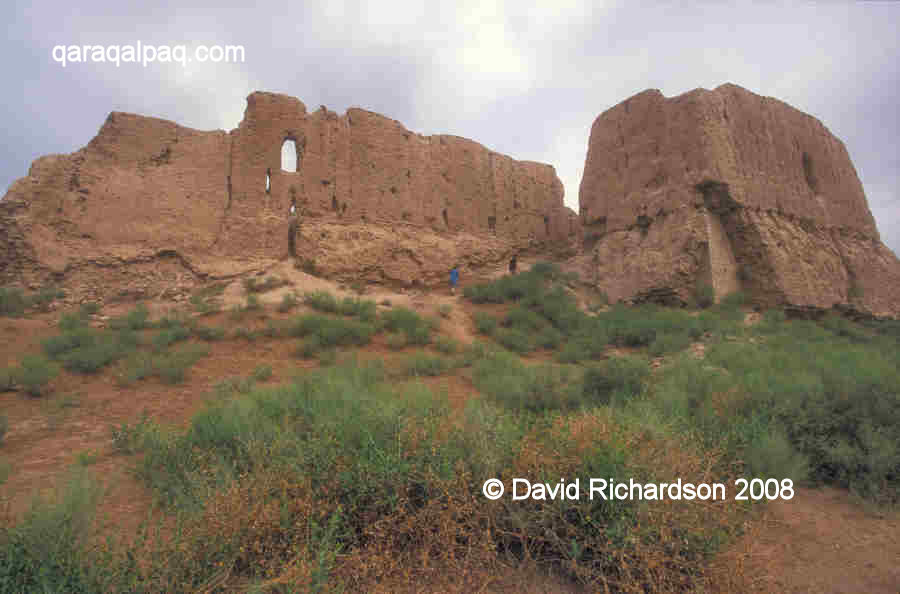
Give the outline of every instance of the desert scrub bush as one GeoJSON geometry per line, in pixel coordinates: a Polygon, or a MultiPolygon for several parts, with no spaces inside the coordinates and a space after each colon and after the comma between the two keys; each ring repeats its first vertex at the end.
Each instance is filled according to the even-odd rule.
{"type": "Polygon", "coordinates": [[[499,352],[492,352],[474,364],[473,380],[477,389],[493,401],[507,408],[535,412],[542,412],[548,410],[571,409],[580,405],[583,401],[582,393],[574,371],[568,368],[551,365],[525,366],[515,355],[499,352]]]}
{"type": "Polygon", "coordinates": [[[705,309],[711,306],[715,303],[715,291],[711,284],[705,284],[696,288],[694,292],[694,301],[697,308],[705,309]]]}
{"type": "Polygon", "coordinates": [[[187,345],[176,350],[159,354],[153,357],[152,363],[153,371],[164,383],[173,384],[181,383],[185,380],[188,370],[198,361],[209,354],[208,348],[202,345],[187,345]]]}
{"type": "Polygon", "coordinates": [[[145,352],[134,352],[121,363],[116,377],[120,386],[128,386],[153,375],[153,356],[145,352]]]}
{"type": "Polygon", "coordinates": [[[888,502],[900,500],[900,380],[896,352],[840,338],[813,322],[796,320],[767,335],[764,343],[722,342],[711,345],[702,364],[684,356],[677,365],[669,366],[654,389],[654,402],[666,408],[670,416],[685,419],[707,439],[723,444],[732,458],[744,460],[782,476],[801,480],[807,467],[811,480],[850,488],[869,498],[888,502]]]}
{"type": "Polygon", "coordinates": [[[161,326],[163,328],[151,340],[154,350],[161,351],[168,348],[175,343],[183,341],[191,337],[193,330],[192,326],[185,325],[181,320],[168,320],[165,325],[161,326]]]}
{"type": "Polygon", "coordinates": [[[58,367],[44,356],[36,355],[26,355],[21,361],[18,369],[16,373],[16,380],[29,395],[34,396],[40,396],[44,394],[48,391],[48,384],[58,373],[58,367]]]}
{"type": "Polygon", "coordinates": [[[271,378],[273,374],[272,366],[263,364],[256,367],[253,371],[251,375],[252,380],[259,382],[265,381],[271,378]]]}
{"type": "Polygon", "coordinates": [[[322,347],[329,348],[343,346],[362,346],[368,344],[375,333],[375,325],[354,320],[316,314],[297,317],[292,323],[289,331],[291,336],[298,337],[315,336],[322,347]]]}
{"type": "Polygon", "coordinates": [[[446,355],[454,354],[460,350],[460,345],[458,341],[448,337],[440,336],[433,343],[434,348],[438,351],[446,355]]]}
{"type": "Polygon", "coordinates": [[[547,323],[542,316],[520,305],[511,308],[501,323],[502,326],[519,330],[523,332],[534,332],[543,328],[547,323]]]}
{"type": "Polygon", "coordinates": [[[306,293],[303,298],[304,304],[318,311],[329,313],[338,313],[339,309],[339,304],[337,298],[328,291],[320,290],[306,293]]]}
{"type": "Polygon", "coordinates": [[[869,342],[873,339],[873,334],[862,326],[851,321],[844,317],[834,313],[830,313],[822,318],[821,322],[823,327],[838,336],[846,338],[856,342],[869,342]]]}
{"type": "Polygon", "coordinates": [[[140,304],[124,316],[117,317],[110,319],[107,325],[110,329],[117,330],[133,330],[131,331],[141,330],[149,327],[149,310],[144,304],[140,304]]]}
{"type": "Polygon", "coordinates": [[[102,491],[83,469],[72,474],[65,484],[49,497],[36,499],[20,521],[14,524],[0,526],[0,590],[7,592],[99,592],[108,590],[99,559],[92,554],[89,540],[91,523],[102,491]]]}
{"type": "Polygon", "coordinates": [[[452,312],[452,306],[448,304],[441,304],[438,309],[439,315],[444,318],[449,318],[452,312]]]}
{"type": "Polygon", "coordinates": [[[57,299],[65,298],[65,292],[57,287],[48,284],[47,286],[41,287],[36,294],[30,296],[29,300],[31,305],[40,311],[49,311],[49,306],[57,299]]]}
{"type": "Polygon", "coordinates": [[[391,332],[401,332],[405,334],[409,344],[416,345],[427,345],[431,340],[431,333],[435,325],[434,321],[424,318],[410,309],[402,307],[392,308],[389,312],[382,313],[382,318],[385,329],[391,332]]]}
{"type": "Polygon", "coordinates": [[[218,341],[224,339],[226,335],[225,328],[213,326],[207,326],[202,324],[198,324],[193,328],[193,332],[196,337],[207,342],[218,341]]]}
{"type": "Polygon", "coordinates": [[[208,315],[221,311],[221,306],[211,297],[205,297],[199,294],[191,295],[189,302],[193,311],[201,315],[208,315]]]}
{"type": "Polygon", "coordinates": [[[21,317],[29,306],[29,301],[20,289],[11,287],[0,287],[0,316],[13,317],[21,317]]]}
{"type": "Polygon", "coordinates": [[[531,333],[515,328],[501,328],[493,333],[494,339],[500,344],[510,350],[520,354],[531,352],[536,347],[531,333]]]}
{"type": "Polygon", "coordinates": [[[569,337],[557,355],[557,360],[562,363],[573,363],[600,358],[605,352],[611,341],[608,331],[602,324],[586,322],[580,330],[569,337]]]}
{"type": "Polygon", "coordinates": [[[438,356],[433,356],[422,353],[417,353],[408,357],[403,364],[403,370],[406,375],[411,376],[438,376],[450,370],[452,366],[451,362],[446,358],[438,356]]]}
{"type": "Polygon", "coordinates": [[[283,296],[281,301],[277,307],[277,311],[282,313],[286,313],[296,308],[299,303],[299,300],[297,296],[294,292],[290,292],[292,293],[287,293],[283,296]]]}
{"type": "Polygon", "coordinates": [[[368,323],[374,322],[376,318],[376,306],[375,301],[358,298],[346,297],[339,303],[338,312],[346,316],[353,316],[358,318],[362,321],[368,323]]]}
{"type": "Polygon", "coordinates": [[[12,391],[18,383],[18,375],[15,367],[9,366],[11,367],[0,368],[0,392],[12,391]]]}
{"type": "Polygon", "coordinates": [[[616,398],[624,400],[634,397],[642,392],[650,374],[650,370],[648,362],[645,358],[637,356],[622,356],[611,358],[597,365],[590,366],[585,370],[582,381],[582,389],[586,400],[592,404],[608,404],[616,398]]]}
{"type": "Polygon", "coordinates": [[[474,315],[474,319],[477,331],[481,334],[491,336],[497,328],[498,324],[497,318],[489,314],[482,312],[476,312],[474,315]]]}
{"type": "MultiPolygon", "coordinates": [[[[634,591],[649,591],[661,582],[694,589],[681,570],[705,551],[692,534],[677,534],[677,551],[665,528],[649,521],[636,533],[641,502],[580,499],[553,502],[525,501],[513,506],[487,502],[480,491],[485,476],[526,476],[555,485],[560,476],[597,476],[619,480],[636,475],[623,448],[595,436],[603,433],[607,420],[584,412],[570,417],[507,409],[484,399],[473,399],[455,423],[447,423],[448,403],[418,384],[401,391],[392,388],[380,367],[354,364],[313,371],[287,386],[256,390],[213,401],[193,417],[188,428],[168,429],[149,423],[121,430],[123,446],[141,452],[136,472],[166,506],[182,516],[177,538],[158,540],[148,554],[131,548],[121,554],[127,577],[147,591],[200,591],[228,565],[231,578],[247,584],[265,580],[283,584],[298,571],[307,578],[316,572],[323,581],[333,572],[347,581],[326,586],[356,588],[373,580],[372,569],[392,560],[405,570],[413,584],[447,558],[475,567],[490,566],[502,559],[533,558],[543,568],[554,567],[595,590],[612,578],[634,591]],[[621,558],[628,559],[630,571],[622,571],[621,558]]],[[[128,591],[121,581],[100,591],[128,591]]]]}
{"type": "Polygon", "coordinates": [[[556,350],[561,344],[564,337],[560,331],[551,326],[546,326],[536,335],[536,343],[538,347],[550,350],[556,350]]]}
{"type": "Polygon", "coordinates": [[[690,335],[686,332],[673,333],[658,335],[650,345],[648,349],[649,354],[656,357],[675,353],[683,350],[690,346],[692,340],[690,335]]]}
{"type": "Polygon", "coordinates": [[[260,334],[258,331],[245,327],[239,327],[235,329],[233,334],[235,338],[241,339],[245,340],[249,342],[253,342],[257,339],[260,334]]]}
{"type": "Polygon", "coordinates": [[[244,306],[245,311],[256,311],[261,310],[262,306],[260,301],[256,294],[249,294],[247,297],[246,303],[244,306]]]}
{"type": "Polygon", "coordinates": [[[260,281],[252,277],[246,278],[243,281],[243,286],[247,294],[266,292],[283,286],[290,283],[286,281],[273,276],[268,276],[264,280],[260,281]]]}
{"type": "Polygon", "coordinates": [[[388,334],[385,340],[388,347],[394,350],[400,350],[408,346],[408,340],[406,334],[399,332],[393,332],[388,334]]]}
{"type": "Polygon", "coordinates": [[[80,373],[95,373],[111,363],[124,357],[135,350],[140,342],[136,333],[126,328],[117,331],[103,330],[81,327],[47,339],[43,343],[44,351],[52,358],[60,361],[67,370],[80,373]]]}

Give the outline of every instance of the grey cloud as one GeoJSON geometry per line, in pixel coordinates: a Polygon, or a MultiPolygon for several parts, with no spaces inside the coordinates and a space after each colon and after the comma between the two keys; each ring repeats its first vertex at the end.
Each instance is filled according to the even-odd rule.
{"type": "Polygon", "coordinates": [[[5,88],[7,141],[0,151],[0,185],[5,187],[26,173],[31,160],[42,154],[73,151],[87,143],[112,109],[158,116],[201,129],[236,127],[244,108],[243,98],[257,88],[296,95],[312,110],[323,104],[339,112],[353,105],[384,113],[418,132],[463,135],[514,157],[552,163],[566,186],[566,203],[575,208],[591,123],[599,113],[645,88],[658,88],[668,96],[730,82],[785,101],[821,119],[846,145],[860,174],[884,242],[900,252],[900,205],[898,199],[900,47],[895,31],[900,11],[898,3],[779,5],[668,4],[575,2],[540,3],[472,1],[453,3],[366,3],[354,1],[222,8],[210,2],[173,2],[137,7],[107,0],[83,3],[13,2],[0,9],[9,34],[0,43],[5,88]],[[64,69],[50,60],[52,45],[132,43],[137,39],[154,44],[240,44],[246,48],[245,64],[211,65],[184,73],[179,66],[158,64],[148,68],[84,64],[64,69]]]}

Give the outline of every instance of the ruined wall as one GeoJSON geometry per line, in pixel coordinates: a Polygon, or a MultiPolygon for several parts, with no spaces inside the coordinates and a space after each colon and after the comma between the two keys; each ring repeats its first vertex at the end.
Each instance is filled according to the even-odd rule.
{"type": "Polygon", "coordinates": [[[711,91],[700,89],[669,99],[656,90],[645,91],[602,113],[593,124],[579,198],[585,253],[581,264],[612,297],[632,300],[655,295],[675,295],[687,302],[698,285],[711,284],[719,296],[742,289],[763,304],[823,308],[846,304],[856,309],[880,315],[900,314],[900,262],[881,242],[860,182],[843,143],[814,118],[782,102],[728,84],[711,91]],[[595,260],[625,250],[631,262],[624,270],[605,270],[595,260]],[[661,250],[671,255],[677,266],[668,266],[658,256],[661,250]]]}
{"type": "Polygon", "coordinates": [[[563,188],[552,166],[515,160],[494,152],[473,141],[448,135],[422,136],[406,130],[399,122],[356,107],[341,116],[322,108],[310,114],[299,100],[269,93],[251,94],[243,122],[234,132],[231,157],[232,207],[236,223],[247,210],[263,204],[274,213],[285,213],[292,197],[305,206],[305,212],[312,217],[330,216],[349,221],[381,221],[404,222],[441,231],[465,231],[491,233],[518,240],[559,241],[568,238],[570,231],[567,209],[563,205],[563,188]],[[297,173],[281,171],[281,149],[284,139],[293,139],[298,147],[299,167],[297,173]],[[267,171],[271,178],[271,188],[267,194],[265,182],[267,171]]]}
{"type": "MultiPolygon", "coordinates": [[[[550,165],[513,160],[472,141],[452,136],[423,136],[410,132],[394,120],[355,107],[342,116],[323,108],[309,114],[301,101],[284,95],[259,92],[249,95],[244,118],[236,130],[202,132],[162,120],[114,111],[88,146],[72,154],[43,157],[34,162],[27,176],[15,182],[3,200],[0,216],[4,237],[0,242],[0,283],[19,282],[29,276],[66,275],[79,268],[130,264],[163,254],[176,254],[187,270],[200,275],[227,276],[287,255],[288,208],[293,197],[303,211],[303,257],[321,256],[320,266],[353,274],[353,265],[331,245],[321,245],[337,236],[334,225],[405,226],[405,250],[414,250],[416,235],[425,244],[435,244],[437,236],[460,234],[459,241],[438,242],[446,248],[437,262],[412,258],[398,277],[387,271],[383,277],[413,280],[442,274],[448,260],[473,255],[472,262],[486,259],[472,236],[496,237],[489,250],[498,259],[525,248],[563,242],[576,232],[571,211],[563,207],[563,188],[550,165]],[[294,173],[281,170],[282,142],[288,138],[297,142],[299,169],[294,173]]],[[[390,243],[382,238],[366,266],[378,268],[372,258],[389,260],[390,243]]]]}

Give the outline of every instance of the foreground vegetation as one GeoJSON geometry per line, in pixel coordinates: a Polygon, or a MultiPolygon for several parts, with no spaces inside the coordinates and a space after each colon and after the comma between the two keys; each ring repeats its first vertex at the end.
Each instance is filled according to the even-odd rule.
{"type": "MultiPolygon", "coordinates": [[[[735,477],[791,479],[798,485],[836,484],[882,505],[900,502],[900,330],[889,323],[856,324],[834,316],[815,321],[786,320],[781,312],[766,312],[757,325],[745,326],[740,294],[698,313],[649,306],[579,309],[557,268],[542,264],[528,272],[465,290],[470,302],[496,305],[472,317],[481,340],[465,346],[441,334],[441,321],[398,307],[378,312],[373,302],[313,292],[301,300],[315,311],[269,322],[264,329],[235,331],[234,339],[296,340],[298,357],[319,357],[321,367],[276,387],[258,385],[272,375],[272,367],[260,366],[248,377],[222,380],[208,405],[184,428],[170,428],[145,418],[113,429],[115,449],[134,455],[136,475],[153,491],[169,523],[167,530],[153,530],[151,519],[134,542],[103,542],[91,537],[91,520],[99,493],[82,471],[74,475],[55,498],[36,501],[32,511],[0,531],[0,591],[140,592],[249,591],[360,591],[376,583],[424,583],[437,576],[471,576],[503,566],[529,563],[594,588],[615,591],[693,591],[709,584],[705,561],[738,532],[754,502],[735,502],[735,477]],[[628,482],[724,482],[730,495],[724,502],[564,500],[487,500],[481,490],[486,478],[500,478],[509,493],[514,476],[549,484],[595,477],[628,482]],[[449,374],[460,374],[479,393],[455,410],[441,393],[418,380],[449,374]],[[357,359],[352,351],[378,340],[399,353],[386,363],[357,359]]],[[[174,316],[151,324],[139,309],[97,332],[76,319],[63,318],[60,337],[44,342],[44,363],[87,374],[116,363],[130,382],[146,377],[126,370],[167,368],[159,361],[201,341],[223,340],[226,333],[174,316]]]]}

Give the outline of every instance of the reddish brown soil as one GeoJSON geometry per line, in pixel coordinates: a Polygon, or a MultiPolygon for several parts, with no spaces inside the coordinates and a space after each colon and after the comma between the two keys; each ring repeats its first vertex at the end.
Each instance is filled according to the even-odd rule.
{"type": "Polygon", "coordinates": [[[769,504],[760,518],[753,522],[746,535],[718,559],[718,569],[731,573],[738,567],[743,577],[743,589],[748,592],[778,592],[789,593],[826,592],[836,594],[868,593],[873,594],[897,594],[900,590],[900,513],[872,510],[845,491],[829,488],[815,489],[798,489],[795,499],[769,504]]]}

